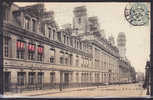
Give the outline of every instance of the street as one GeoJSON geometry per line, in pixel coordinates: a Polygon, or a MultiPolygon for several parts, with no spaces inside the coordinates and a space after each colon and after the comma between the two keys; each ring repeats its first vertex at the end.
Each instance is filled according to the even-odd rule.
{"type": "Polygon", "coordinates": [[[54,94],[50,93],[52,94],[43,94],[38,96],[45,96],[60,97],[96,97],[94,96],[99,97],[106,96],[106,97],[110,96],[110,97],[114,96],[112,97],[133,97],[142,96],[146,96],[146,89],[145,91],[142,87],[142,84],[138,83],[136,84],[127,84],[117,85],[101,86],[96,88],[92,88],[87,90],[88,89],[84,90],[79,90],[64,92],[52,93],[54,94]]]}

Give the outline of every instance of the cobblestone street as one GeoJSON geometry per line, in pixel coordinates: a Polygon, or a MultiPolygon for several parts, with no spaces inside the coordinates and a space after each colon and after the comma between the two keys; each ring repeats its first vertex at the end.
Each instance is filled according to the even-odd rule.
{"type": "Polygon", "coordinates": [[[117,85],[102,87],[92,89],[79,91],[68,92],[60,93],[52,94],[42,95],[45,96],[49,96],[64,97],[62,96],[67,97],[76,97],[74,96],[79,97],[93,97],[97,96],[95,97],[108,96],[114,96],[112,97],[116,96],[114,97],[119,96],[127,97],[131,96],[129,97],[142,96],[146,96],[146,90],[144,90],[141,86],[140,88],[140,84],[128,84],[124,85],[117,85]]]}
{"type": "MultiPolygon", "coordinates": [[[[18,95],[21,96],[39,96],[43,97],[43,96],[47,97],[45,96],[56,97],[105,97],[103,96],[110,97],[128,97],[147,96],[146,93],[146,89],[145,91],[142,87],[142,84],[138,83],[136,84],[128,84],[116,85],[112,85],[96,87],[77,88],[74,88],[64,89],[60,92],[59,90],[47,90],[33,91],[26,93],[24,92],[20,94],[16,94],[18,97],[18,95]]],[[[8,96],[10,96],[9,94],[8,96]]]]}

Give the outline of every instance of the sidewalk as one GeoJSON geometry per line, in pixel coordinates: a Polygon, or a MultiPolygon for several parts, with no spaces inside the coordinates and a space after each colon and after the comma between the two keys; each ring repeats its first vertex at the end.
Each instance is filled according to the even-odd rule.
{"type": "MultiPolygon", "coordinates": [[[[98,86],[93,86],[91,87],[82,87],[72,88],[68,88],[62,89],[62,91],[59,90],[61,89],[50,89],[38,90],[28,91],[24,91],[21,93],[16,93],[8,92],[3,95],[7,97],[11,97],[14,96],[12,97],[21,96],[37,96],[51,94],[60,93],[74,91],[89,90],[96,89],[97,87],[98,86]]],[[[102,87],[104,86],[99,86],[102,87]]]]}

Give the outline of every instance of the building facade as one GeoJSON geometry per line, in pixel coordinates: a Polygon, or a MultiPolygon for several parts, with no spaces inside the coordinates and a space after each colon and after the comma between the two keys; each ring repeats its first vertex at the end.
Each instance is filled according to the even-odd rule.
{"type": "Polygon", "coordinates": [[[87,10],[85,6],[79,7],[74,8],[74,14],[73,27],[70,25],[65,25],[64,28],[60,29],[54,19],[54,11],[45,11],[43,4],[38,4],[30,6],[22,7],[13,4],[6,7],[4,17],[3,30],[4,36],[3,40],[4,42],[3,49],[4,63],[3,67],[4,73],[4,91],[13,91],[22,90],[20,91],[28,90],[43,89],[76,87],[85,86],[102,85],[106,83],[119,83],[120,79],[119,59],[120,57],[118,48],[113,45],[105,38],[101,36],[97,17],[91,17],[91,18],[87,16],[87,10]]]}

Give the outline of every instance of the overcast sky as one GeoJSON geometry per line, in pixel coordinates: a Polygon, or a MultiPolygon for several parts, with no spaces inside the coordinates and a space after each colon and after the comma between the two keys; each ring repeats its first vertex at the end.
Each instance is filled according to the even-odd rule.
{"type": "MultiPolygon", "coordinates": [[[[124,10],[127,4],[128,3],[111,3],[113,2],[107,3],[103,3],[105,2],[99,3],[101,2],[95,3],[83,3],[79,2],[81,3],[44,3],[45,5],[46,10],[50,10],[54,11],[55,15],[55,19],[59,26],[67,23],[71,23],[72,24],[73,15],[73,11],[74,7],[82,6],[86,6],[87,10],[87,13],[89,17],[92,16],[97,16],[99,21],[100,27],[105,30],[106,37],[113,35],[115,39],[115,43],[116,41],[116,39],[119,32],[125,32],[126,36],[126,41],[127,39],[126,46],[126,50],[127,48],[126,55],[127,57],[136,70],[137,71],[144,72],[145,65],[147,60],[149,60],[150,50],[150,22],[148,25],[142,26],[133,26],[129,24],[125,18],[124,14],[124,10]]],[[[16,3],[17,5],[21,6],[30,5],[34,3],[16,3]]],[[[150,6],[150,4],[147,5],[149,6],[148,9],[150,6]]]]}

